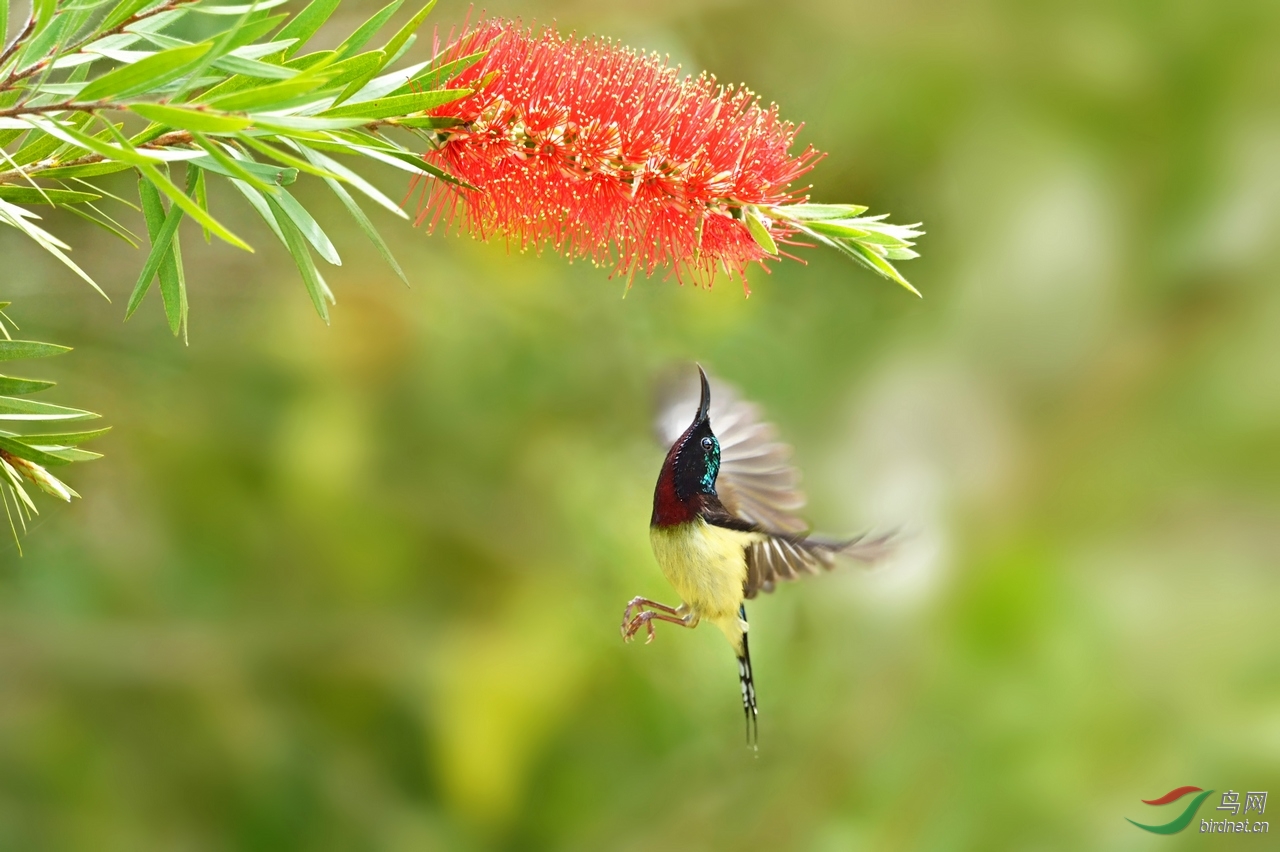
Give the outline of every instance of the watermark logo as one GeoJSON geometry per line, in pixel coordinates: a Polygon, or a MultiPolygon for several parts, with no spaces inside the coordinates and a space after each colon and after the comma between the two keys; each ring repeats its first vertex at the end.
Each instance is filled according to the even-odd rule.
{"type": "MultiPolygon", "coordinates": [[[[1239,817],[1245,817],[1252,812],[1262,815],[1265,811],[1268,795],[1267,791],[1249,791],[1244,794],[1244,802],[1240,800],[1241,793],[1231,790],[1222,793],[1221,802],[1215,810],[1228,811],[1239,817]]],[[[1224,819],[1220,820],[1200,819],[1200,833],[1269,833],[1269,821],[1241,819],[1224,819]]]]}
{"type": "MultiPolygon", "coordinates": [[[[1183,786],[1172,790],[1160,797],[1142,802],[1151,806],[1163,806],[1178,801],[1191,794],[1196,794],[1178,816],[1166,823],[1150,825],[1126,818],[1132,824],[1145,831],[1158,834],[1173,834],[1183,831],[1194,820],[1201,805],[1214,791],[1192,786],[1183,786]]],[[[1231,789],[1221,794],[1221,802],[1215,810],[1228,811],[1238,817],[1245,817],[1252,812],[1260,815],[1264,814],[1268,795],[1266,791],[1248,791],[1241,802],[1241,794],[1231,789]]],[[[1245,819],[1200,819],[1200,833],[1269,833],[1269,822],[1245,819]]]]}
{"type": "Polygon", "coordinates": [[[1194,818],[1200,806],[1213,791],[1193,786],[1183,786],[1171,790],[1163,796],[1150,800],[1142,800],[1145,805],[1162,806],[1176,801],[1192,793],[1197,793],[1180,815],[1168,822],[1156,825],[1145,824],[1126,818],[1131,823],[1141,829],[1155,834],[1172,834],[1184,830],[1194,818]]]}

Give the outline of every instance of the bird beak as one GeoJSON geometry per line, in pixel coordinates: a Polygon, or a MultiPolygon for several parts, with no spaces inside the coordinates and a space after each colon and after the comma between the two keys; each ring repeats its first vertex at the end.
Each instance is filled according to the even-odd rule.
{"type": "Polygon", "coordinates": [[[697,365],[700,377],[701,387],[701,395],[699,407],[694,422],[696,423],[704,420],[709,416],[710,394],[710,390],[707,375],[701,366],[697,365]]]}

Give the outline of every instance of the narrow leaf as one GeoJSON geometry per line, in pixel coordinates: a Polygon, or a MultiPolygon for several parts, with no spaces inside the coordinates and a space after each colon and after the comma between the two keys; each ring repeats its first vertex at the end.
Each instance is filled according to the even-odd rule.
{"type": "Polygon", "coordinates": [[[755,209],[747,206],[744,210],[746,226],[756,244],[773,257],[778,253],[776,244],[768,229],[761,220],[755,209]]]}
{"type": "Polygon", "coordinates": [[[166,233],[167,216],[164,209],[160,191],[146,178],[139,176],[138,189],[140,202],[152,246],[126,306],[125,320],[129,319],[141,303],[167,253],[169,243],[181,217],[181,209],[174,205],[172,211],[174,215],[171,229],[166,233]]]}
{"type": "Polygon", "coordinates": [[[340,183],[332,179],[324,179],[326,183],[347,209],[358,225],[374,245],[399,278],[408,286],[409,283],[405,274],[376,228],[356,202],[340,183]]]}
{"type": "Polygon", "coordinates": [[[133,248],[139,248],[139,243],[136,237],[132,233],[91,203],[79,206],[68,206],[63,209],[103,229],[125,241],[133,248]],[[92,209],[92,213],[87,211],[92,209]]]}
{"type": "Polygon", "coordinates": [[[285,56],[292,56],[316,33],[338,7],[340,0],[314,0],[297,15],[276,35],[280,40],[292,38],[297,40],[293,46],[285,51],[285,56]]]}
{"type": "Polygon", "coordinates": [[[245,111],[256,108],[266,108],[286,103],[314,91],[324,84],[324,76],[309,75],[304,77],[209,98],[206,102],[217,109],[228,112],[245,111]]]}
{"type": "Polygon", "coordinates": [[[266,189],[276,186],[288,186],[296,181],[298,170],[291,168],[283,168],[248,160],[232,160],[212,142],[205,150],[209,153],[208,157],[189,161],[189,164],[224,176],[245,180],[266,189]]]}
{"type": "Polygon", "coordinates": [[[241,192],[249,203],[261,217],[283,245],[288,249],[288,244],[275,217],[267,204],[264,194],[244,181],[232,179],[231,183],[237,190],[241,192]]]}
{"type": "Polygon", "coordinates": [[[385,56],[392,57],[396,56],[409,39],[421,25],[435,6],[437,0],[429,0],[388,42],[384,48],[385,56]]]}
{"type": "Polygon", "coordinates": [[[328,303],[332,295],[311,258],[303,236],[281,208],[270,198],[266,199],[279,223],[285,243],[288,248],[303,279],[304,284],[316,310],[326,324],[329,322],[328,303]]]}
{"type": "Polygon", "coordinates": [[[43,178],[60,179],[79,177],[89,177],[109,174],[125,170],[131,167],[129,163],[106,161],[101,162],[84,164],[72,166],[55,167],[50,169],[37,171],[37,175],[43,178]]]}
{"type": "Polygon", "coordinates": [[[207,42],[163,51],[112,71],[94,80],[79,93],[79,100],[94,101],[112,97],[123,98],[152,91],[183,76],[198,65],[212,46],[207,42]]]}
{"type": "Polygon", "coordinates": [[[331,265],[340,266],[341,260],[333,244],[311,215],[290,193],[283,189],[271,200],[277,209],[282,210],[320,255],[331,265]]]}
{"type": "Polygon", "coordinates": [[[269,9],[282,5],[289,0],[262,0],[251,5],[217,5],[206,3],[200,4],[192,7],[192,11],[211,15],[238,16],[269,9]]]}
{"type": "Polygon", "coordinates": [[[100,31],[110,31],[116,28],[154,0],[122,0],[106,17],[100,25],[100,31]]]}
{"type": "Polygon", "coordinates": [[[90,202],[98,199],[102,196],[86,192],[58,189],[38,189],[28,186],[0,185],[0,199],[21,204],[74,204],[90,202]]]}
{"type": "Polygon", "coordinates": [[[99,429],[72,433],[61,433],[26,435],[17,438],[25,443],[47,449],[59,447],[74,446],[104,435],[110,431],[111,426],[99,429]]]}
{"type": "Polygon", "coordinates": [[[393,1],[373,15],[345,40],[340,44],[336,50],[339,56],[347,56],[356,52],[368,42],[389,20],[403,4],[404,0],[393,0],[393,1]]]}
{"type": "Polygon", "coordinates": [[[21,396],[41,391],[53,386],[57,383],[51,381],[30,379],[16,377],[0,376],[0,394],[11,396],[21,396]]]}
{"type": "Polygon", "coordinates": [[[358,174],[339,162],[319,152],[302,146],[300,151],[313,163],[335,174],[396,216],[408,220],[408,215],[401,207],[358,174]]]}
{"type": "Polygon", "coordinates": [[[215,219],[203,210],[191,199],[157,170],[154,166],[148,164],[137,167],[164,193],[190,216],[224,241],[250,252],[254,251],[249,245],[228,230],[215,219]]]}
{"type": "Polygon", "coordinates": [[[0,449],[16,457],[44,466],[56,466],[66,464],[66,460],[41,450],[32,447],[15,438],[0,434],[0,449]]]}
{"type": "Polygon", "coordinates": [[[770,211],[779,219],[816,220],[850,218],[858,216],[865,212],[868,208],[864,206],[853,205],[805,204],[795,204],[775,207],[770,211]]]}
{"type": "Polygon", "coordinates": [[[407,94],[348,104],[318,113],[321,117],[357,117],[371,120],[384,118],[405,116],[460,99],[472,93],[470,89],[449,89],[407,94]]]}
{"type": "Polygon", "coordinates": [[[100,416],[91,412],[52,404],[12,397],[0,396],[0,420],[25,421],[73,420],[92,419],[100,416]]]}
{"type": "Polygon", "coordinates": [[[290,79],[296,76],[298,72],[280,66],[245,58],[229,55],[220,58],[213,63],[215,67],[233,74],[238,74],[257,79],[290,79]]]}
{"type": "Polygon", "coordinates": [[[226,114],[205,109],[181,106],[147,103],[131,104],[130,110],[146,119],[179,129],[211,133],[227,133],[239,131],[252,125],[252,120],[246,117],[226,114]]]}

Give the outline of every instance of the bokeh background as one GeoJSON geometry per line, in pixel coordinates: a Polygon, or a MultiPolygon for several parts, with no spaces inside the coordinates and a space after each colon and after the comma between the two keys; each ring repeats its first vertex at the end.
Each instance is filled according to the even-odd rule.
{"type": "MultiPolygon", "coordinates": [[[[25,370],[61,382],[45,399],[99,410],[115,430],[95,445],[107,458],[69,473],[84,499],[68,507],[47,500],[22,549],[0,544],[0,849],[183,850],[1099,849],[1267,848],[1274,838],[1146,835],[1124,821],[1165,822],[1175,814],[1139,803],[1177,786],[1280,791],[1280,96],[1280,6],[1270,1],[1081,3],[661,0],[615,4],[494,0],[487,11],[610,36],[751,87],[806,126],[801,138],[831,153],[812,174],[815,200],[859,202],[927,227],[923,259],[904,265],[922,301],[824,251],[755,276],[750,299],[731,283],[703,291],[656,279],[625,286],[588,266],[417,230],[371,209],[414,283],[406,290],[318,185],[298,184],[337,241],[346,265],[327,274],[338,299],[331,328],[317,319],[287,257],[237,196],[214,194],[217,211],[259,248],[253,257],[184,232],[193,310],[189,347],[169,337],[155,293],[127,325],[122,306],[144,257],[70,217],[50,219],[116,301],[110,305],[13,232],[0,232],[4,295],[25,336],[75,345],[76,352],[25,370]],[[744,749],[735,664],[716,631],[661,631],[652,646],[621,644],[617,623],[630,596],[672,598],[647,548],[651,489],[662,454],[649,437],[650,379],[670,362],[697,359],[759,401],[797,450],[816,526],[834,531],[900,527],[909,532],[896,559],[874,571],[846,570],[783,589],[750,607],[761,713],[759,759],[744,749]]],[[[320,38],[335,43],[377,4],[352,0],[320,38]]],[[[444,1],[432,15],[442,28],[463,21],[468,6],[444,1]]],[[[399,194],[401,172],[376,177],[399,194]]]]}

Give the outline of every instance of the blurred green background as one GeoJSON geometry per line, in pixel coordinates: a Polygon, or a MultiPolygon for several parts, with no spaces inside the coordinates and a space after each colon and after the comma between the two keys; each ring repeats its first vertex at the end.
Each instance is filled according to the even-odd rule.
{"type": "MultiPolygon", "coordinates": [[[[298,186],[337,239],[346,265],[327,274],[338,298],[332,328],[317,319],[287,257],[237,195],[214,194],[218,214],[259,248],[252,257],[184,231],[192,304],[189,348],[169,337],[155,293],[126,326],[122,308],[144,256],[67,216],[50,222],[115,299],[110,305],[12,230],[0,232],[4,295],[25,336],[75,345],[76,352],[26,370],[62,382],[46,399],[99,410],[116,429],[95,445],[107,458],[69,473],[84,499],[67,508],[47,499],[23,550],[0,545],[0,848],[113,850],[722,849],[1124,850],[1275,846],[1265,837],[1149,836],[1124,821],[1165,822],[1176,814],[1139,803],[1177,786],[1280,792],[1280,287],[1280,6],[1271,1],[1081,3],[660,0],[619,4],[498,1],[487,11],[610,36],[754,88],[830,155],[812,174],[815,200],[858,202],[926,226],[922,259],[904,266],[923,302],[824,251],[753,277],[753,296],[728,283],[707,292],[653,279],[630,290],[590,266],[416,230],[372,209],[415,285],[405,290],[317,184],[298,186]],[[759,402],[797,449],[816,526],[838,532],[901,526],[911,533],[893,563],[790,585],[750,607],[761,715],[759,759],[744,749],[735,664],[716,630],[662,631],[651,646],[621,644],[621,608],[634,594],[673,599],[647,548],[651,490],[662,454],[649,439],[650,378],[670,361],[698,359],[759,402]]],[[[351,1],[321,37],[335,43],[377,5],[351,1]]],[[[465,3],[442,2],[432,17],[444,30],[467,15],[465,3]]],[[[376,177],[399,194],[401,172],[376,177]]]]}

